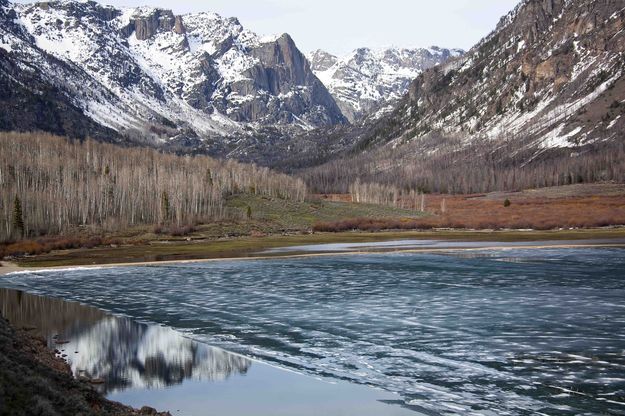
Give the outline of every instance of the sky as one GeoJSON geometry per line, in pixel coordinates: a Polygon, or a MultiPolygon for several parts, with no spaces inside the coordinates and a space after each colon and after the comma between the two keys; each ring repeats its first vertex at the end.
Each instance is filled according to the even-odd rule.
{"type": "Polygon", "coordinates": [[[391,46],[408,48],[435,46],[468,49],[493,30],[500,18],[515,7],[521,0],[207,0],[179,0],[175,2],[164,0],[97,0],[103,3],[118,6],[136,6],[147,5],[173,9],[176,14],[201,11],[214,11],[226,17],[237,17],[245,27],[261,35],[289,33],[302,51],[306,53],[320,48],[340,56],[360,47],[378,48],[391,46]]]}

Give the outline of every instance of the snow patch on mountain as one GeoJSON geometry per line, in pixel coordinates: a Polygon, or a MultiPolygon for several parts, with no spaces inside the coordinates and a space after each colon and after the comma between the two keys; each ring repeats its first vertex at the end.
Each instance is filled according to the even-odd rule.
{"type": "Polygon", "coordinates": [[[407,93],[410,84],[423,70],[461,56],[464,52],[458,49],[444,49],[436,47],[412,49],[387,48],[375,50],[367,48],[360,48],[343,57],[337,57],[321,50],[315,51],[308,55],[314,72],[335,98],[344,114],[352,121],[356,121],[390,103],[397,101],[407,93]]]}
{"type": "Polygon", "coordinates": [[[274,134],[294,128],[306,129],[345,122],[344,117],[328,92],[312,73],[291,39],[285,35],[260,36],[244,28],[236,18],[225,18],[215,13],[207,12],[175,16],[171,11],[152,7],[116,8],[89,1],[62,0],[30,4],[1,3],[0,50],[8,52],[15,51],[17,41],[24,43],[20,48],[20,59],[15,64],[41,68],[42,77],[63,90],[69,100],[82,110],[89,118],[126,136],[161,142],[174,138],[193,145],[203,141],[233,141],[235,136],[253,137],[257,130],[277,127],[274,134]],[[57,59],[67,64],[62,77],[55,65],[48,61],[57,59]],[[10,23],[9,14],[20,29],[4,30],[10,23]],[[88,87],[80,88],[88,77],[88,87]],[[15,35],[20,31],[24,33],[23,38],[15,35]]]}

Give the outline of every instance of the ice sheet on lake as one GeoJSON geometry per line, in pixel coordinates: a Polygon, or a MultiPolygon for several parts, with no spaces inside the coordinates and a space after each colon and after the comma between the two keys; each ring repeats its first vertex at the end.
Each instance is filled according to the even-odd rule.
{"type": "Polygon", "coordinates": [[[84,302],[138,319],[170,325],[197,339],[302,372],[367,384],[400,393],[407,404],[433,415],[466,414],[550,414],[579,415],[623,412],[625,405],[625,251],[618,249],[560,249],[528,250],[520,247],[499,251],[435,254],[397,254],[244,261],[64,272],[49,280],[26,275],[4,277],[0,284],[84,302]]]}

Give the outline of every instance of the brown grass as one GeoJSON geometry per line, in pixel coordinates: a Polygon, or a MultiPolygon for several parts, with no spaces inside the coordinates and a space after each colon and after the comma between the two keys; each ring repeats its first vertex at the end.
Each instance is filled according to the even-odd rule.
{"type": "Polygon", "coordinates": [[[590,228],[617,225],[625,225],[625,195],[555,198],[528,198],[520,194],[516,197],[508,197],[512,205],[504,207],[504,197],[500,200],[486,198],[482,195],[457,196],[443,195],[428,195],[426,201],[426,210],[433,215],[419,219],[393,220],[375,220],[364,218],[351,219],[333,222],[318,223],[314,225],[314,231],[327,232],[335,232],[353,230],[374,231],[395,229],[400,230],[413,229],[418,230],[440,228],[469,229],[524,229],[547,230],[563,228],[590,228]],[[444,199],[445,213],[441,212],[444,199]]]}

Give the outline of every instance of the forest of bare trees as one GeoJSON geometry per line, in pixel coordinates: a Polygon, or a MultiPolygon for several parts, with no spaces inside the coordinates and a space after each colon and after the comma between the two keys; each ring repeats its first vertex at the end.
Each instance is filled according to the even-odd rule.
{"type": "Polygon", "coordinates": [[[226,217],[225,198],[231,194],[248,193],[301,201],[306,197],[306,187],[303,181],[262,167],[230,161],[219,161],[205,156],[177,156],[146,148],[126,148],[88,140],[81,142],[44,134],[0,133],[0,241],[50,234],[57,234],[78,226],[93,226],[107,230],[118,230],[128,226],[147,224],[185,224],[218,220],[226,217]]]}
{"type": "Polygon", "coordinates": [[[423,192],[418,192],[413,189],[407,190],[403,190],[393,185],[387,185],[375,183],[364,183],[358,179],[348,187],[348,192],[352,197],[352,201],[358,203],[362,203],[391,206],[407,209],[414,209],[418,211],[425,211],[425,196],[423,192]]]}
{"type": "MultiPolygon", "coordinates": [[[[210,222],[227,218],[226,199],[230,195],[249,193],[299,201],[306,199],[307,189],[319,193],[350,193],[354,202],[388,205],[425,211],[424,193],[472,194],[605,181],[625,182],[625,143],[616,142],[584,146],[577,149],[553,149],[538,153],[520,150],[523,144],[515,141],[501,142],[493,151],[493,143],[477,141],[469,146],[461,142],[435,140],[428,152],[428,143],[402,146],[396,149],[385,147],[355,156],[343,158],[299,172],[300,179],[250,164],[217,160],[203,156],[177,156],[149,148],[125,147],[91,141],[73,141],[45,134],[0,133],[0,243],[27,237],[60,234],[77,227],[88,226],[98,230],[113,231],[136,225],[159,225],[178,226],[210,222]]],[[[239,219],[252,216],[248,213],[240,212],[239,219]]]]}
{"type": "Polygon", "coordinates": [[[470,145],[451,140],[446,143],[438,137],[430,147],[423,143],[408,144],[395,149],[386,147],[349,157],[343,157],[313,168],[302,170],[298,173],[306,182],[312,192],[325,193],[347,193],[357,184],[368,183],[369,195],[374,188],[380,191],[374,199],[387,198],[388,186],[394,187],[396,193],[406,194],[410,192],[468,194],[498,191],[512,191],[525,189],[604,181],[625,182],[625,143],[619,142],[593,144],[575,149],[546,149],[542,152],[523,151],[523,144],[512,140],[499,143],[477,141],[470,145]]]}

